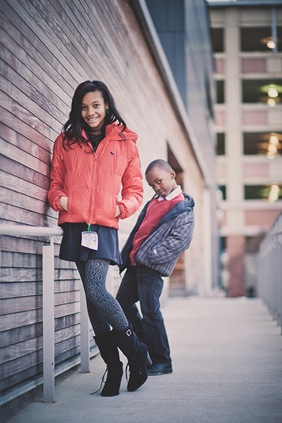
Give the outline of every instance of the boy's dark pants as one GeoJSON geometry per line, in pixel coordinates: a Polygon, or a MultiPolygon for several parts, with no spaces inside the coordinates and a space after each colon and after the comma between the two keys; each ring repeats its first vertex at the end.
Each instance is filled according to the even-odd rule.
{"type": "Polygon", "coordinates": [[[160,308],[160,303],[159,299],[163,288],[163,279],[159,273],[145,266],[139,265],[128,268],[123,278],[116,297],[119,302],[139,339],[147,345],[149,353],[153,363],[166,363],[171,361],[169,344],[164,322],[160,308]],[[140,301],[141,312],[143,317],[142,318],[135,303],[140,301]]]}

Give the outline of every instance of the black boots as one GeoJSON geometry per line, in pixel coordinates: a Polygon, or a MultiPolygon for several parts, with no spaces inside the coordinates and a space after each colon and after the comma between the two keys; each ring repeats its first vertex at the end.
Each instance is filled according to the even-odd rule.
{"type": "Polygon", "coordinates": [[[107,365],[107,378],[104,386],[101,392],[101,395],[107,397],[115,396],[119,394],[120,385],[123,373],[123,367],[122,363],[119,358],[119,353],[117,347],[113,341],[112,332],[101,335],[93,337],[100,351],[101,356],[107,365]]]}
{"type": "Polygon", "coordinates": [[[119,358],[118,347],[127,358],[130,373],[127,390],[131,392],[136,390],[145,383],[148,377],[147,370],[147,357],[148,351],[146,345],[141,342],[133,331],[129,327],[127,329],[119,333],[113,331],[102,335],[96,336],[94,338],[99,349],[101,356],[107,365],[107,379],[100,395],[109,397],[118,395],[123,374],[122,363],[119,358]]]}
{"type": "Polygon", "coordinates": [[[148,351],[146,345],[141,342],[133,331],[129,327],[127,329],[118,334],[116,334],[113,338],[116,344],[123,353],[127,358],[129,367],[130,375],[127,387],[127,390],[131,392],[136,390],[145,383],[148,377],[147,370],[147,355],[148,351]]]}

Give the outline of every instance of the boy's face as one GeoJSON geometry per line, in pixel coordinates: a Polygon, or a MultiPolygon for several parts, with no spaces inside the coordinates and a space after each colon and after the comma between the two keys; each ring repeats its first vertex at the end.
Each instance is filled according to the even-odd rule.
{"type": "Polygon", "coordinates": [[[165,197],[169,195],[177,186],[177,184],[175,180],[175,174],[174,170],[168,171],[162,168],[157,167],[153,167],[146,175],[146,179],[148,184],[152,187],[156,194],[160,196],[165,197]]]}

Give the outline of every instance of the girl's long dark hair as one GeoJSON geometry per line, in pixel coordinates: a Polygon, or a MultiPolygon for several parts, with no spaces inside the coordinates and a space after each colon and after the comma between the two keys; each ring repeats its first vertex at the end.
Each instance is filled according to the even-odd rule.
{"type": "Polygon", "coordinates": [[[114,100],[107,86],[102,81],[94,80],[92,81],[88,80],[78,85],[75,92],[72,100],[71,109],[68,120],[63,127],[64,131],[63,146],[67,145],[68,147],[77,142],[81,147],[81,143],[89,141],[83,137],[82,132],[83,128],[87,132],[87,125],[81,115],[81,108],[83,97],[89,92],[100,91],[106,105],[108,104],[109,109],[106,115],[103,127],[102,128],[102,132],[104,135],[106,126],[114,122],[117,122],[122,125],[122,132],[126,129],[127,125],[120,115],[116,108],[114,100]]]}

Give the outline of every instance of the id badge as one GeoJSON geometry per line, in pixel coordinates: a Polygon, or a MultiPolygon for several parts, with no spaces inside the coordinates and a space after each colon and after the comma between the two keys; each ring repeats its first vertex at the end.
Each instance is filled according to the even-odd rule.
{"type": "Polygon", "coordinates": [[[88,225],[88,231],[83,231],[81,234],[81,246],[94,250],[98,250],[98,235],[96,232],[92,231],[91,230],[91,225],[88,225]]]}

